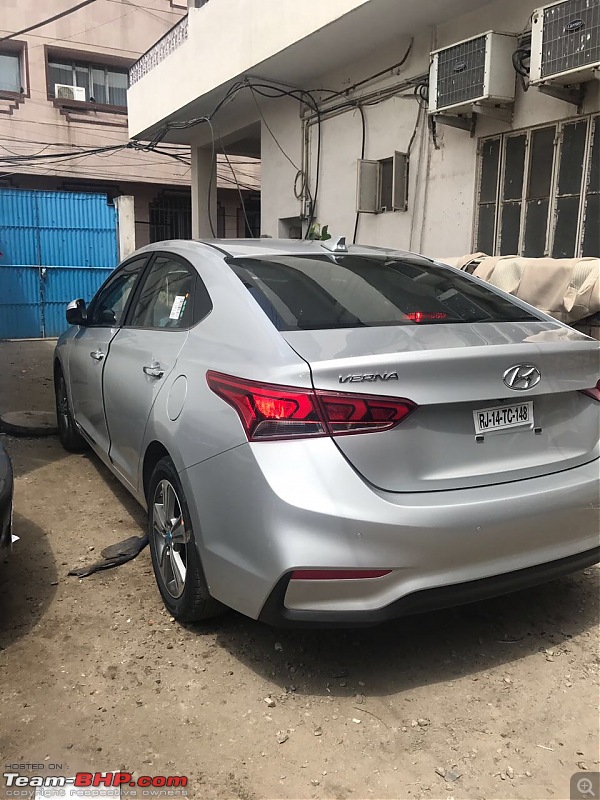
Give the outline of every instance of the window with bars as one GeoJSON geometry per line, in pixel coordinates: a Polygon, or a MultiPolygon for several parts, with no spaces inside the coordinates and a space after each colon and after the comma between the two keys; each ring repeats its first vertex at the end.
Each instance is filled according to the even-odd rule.
{"type": "Polygon", "coordinates": [[[48,90],[51,97],[57,97],[56,85],[70,86],[81,89],[85,92],[85,101],[95,103],[99,105],[108,105],[126,108],[127,102],[128,72],[124,69],[81,62],[72,62],[61,59],[48,59],[48,90]]]}
{"type": "Polygon", "coordinates": [[[481,140],[480,152],[477,216],[475,230],[475,249],[491,255],[519,255],[527,257],[543,257],[566,258],[584,256],[600,256],[600,116],[595,115],[510,133],[481,140]]]}
{"type": "Polygon", "coordinates": [[[192,239],[192,218],[191,195],[187,194],[175,195],[161,192],[151,203],[149,207],[150,237],[150,243],[176,239],[192,239]]]}

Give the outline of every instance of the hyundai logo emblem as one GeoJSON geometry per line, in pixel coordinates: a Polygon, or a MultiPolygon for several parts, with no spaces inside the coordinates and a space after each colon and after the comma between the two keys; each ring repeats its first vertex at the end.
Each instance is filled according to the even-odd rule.
{"type": "Polygon", "coordinates": [[[585,24],[583,19],[575,19],[566,25],[564,30],[567,33],[575,32],[581,30],[585,24]]]}
{"type": "Polygon", "coordinates": [[[467,67],[467,63],[465,62],[459,62],[453,67],[453,71],[456,73],[464,71],[467,67]]]}
{"type": "Polygon", "coordinates": [[[523,364],[513,366],[504,372],[503,377],[503,382],[507,387],[517,391],[524,391],[534,387],[541,381],[541,373],[539,369],[532,365],[523,364]]]}

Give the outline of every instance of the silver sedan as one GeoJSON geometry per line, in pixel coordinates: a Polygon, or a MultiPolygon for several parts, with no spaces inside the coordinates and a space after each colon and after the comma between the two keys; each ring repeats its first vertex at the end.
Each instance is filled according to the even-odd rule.
{"type": "Polygon", "coordinates": [[[115,271],[89,304],[76,300],[66,310],[70,328],[57,343],[54,370],[60,435],[67,450],[91,447],[148,512],[151,554],[158,587],[169,612],[181,621],[202,620],[228,607],[272,624],[366,625],[400,615],[499,594],[584,568],[600,560],[598,537],[600,375],[597,343],[530,306],[464,273],[413,254],[343,243],[259,240],[170,241],[142,248],[115,271]]]}

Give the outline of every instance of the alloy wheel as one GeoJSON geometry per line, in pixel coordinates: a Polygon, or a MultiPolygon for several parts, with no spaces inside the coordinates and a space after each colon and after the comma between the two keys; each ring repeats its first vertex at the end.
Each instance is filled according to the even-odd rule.
{"type": "Polygon", "coordinates": [[[57,396],[57,414],[59,423],[64,430],[68,430],[70,425],[70,415],[67,395],[66,384],[63,376],[61,375],[59,379],[59,384],[57,396]]]}
{"type": "Polygon", "coordinates": [[[157,563],[164,586],[171,597],[176,599],[182,596],[185,587],[188,559],[188,546],[190,538],[185,526],[180,502],[175,489],[169,480],[163,478],[157,485],[154,495],[152,511],[152,525],[157,563]]]}

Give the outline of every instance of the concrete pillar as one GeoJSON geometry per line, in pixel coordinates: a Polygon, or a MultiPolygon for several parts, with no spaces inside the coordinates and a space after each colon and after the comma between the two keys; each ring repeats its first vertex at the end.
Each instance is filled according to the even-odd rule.
{"type": "Polygon", "coordinates": [[[124,196],[115,197],[115,204],[117,212],[117,223],[118,257],[119,262],[123,260],[136,250],[135,223],[135,207],[134,196],[124,196]]]}
{"type": "Polygon", "coordinates": [[[191,183],[192,205],[192,238],[211,238],[217,236],[217,188],[216,159],[213,155],[212,149],[191,147],[191,183]]]}

